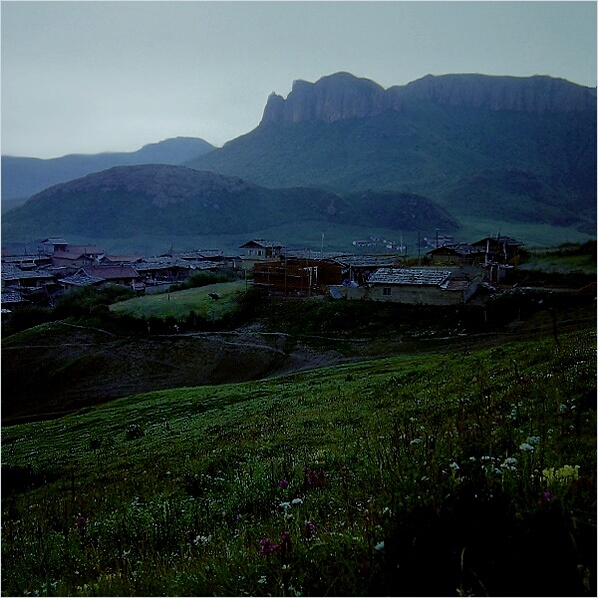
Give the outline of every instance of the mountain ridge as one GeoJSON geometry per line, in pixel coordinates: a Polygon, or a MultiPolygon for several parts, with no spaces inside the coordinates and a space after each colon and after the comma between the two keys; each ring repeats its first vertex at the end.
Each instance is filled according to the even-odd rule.
{"type": "Polygon", "coordinates": [[[95,172],[101,171],[114,166],[153,163],[178,164],[216,148],[201,138],[187,137],[174,137],[159,142],[147,144],[138,150],[131,152],[104,152],[97,154],[69,154],[58,158],[45,159],[5,155],[1,156],[2,166],[2,178],[1,183],[3,200],[24,199],[56,184],[67,182],[95,172]]]}
{"type": "Polygon", "coordinates": [[[410,100],[430,100],[436,103],[494,110],[509,110],[529,112],[540,114],[596,109],[596,91],[561,79],[538,75],[530,77],[494,76],[475,74],[443,75],[439,76],[429,75],[402,86],[393,86],[387,89],[368,79],[356,77],[346,72],[340,72],[321,78],[313,84],[303,80],[294,80],[292,88],[286,99],[273,92],[268,98],[260,124],[320,120],[324,122],[375,116],[387,110],[402,112],[410,100]]]}

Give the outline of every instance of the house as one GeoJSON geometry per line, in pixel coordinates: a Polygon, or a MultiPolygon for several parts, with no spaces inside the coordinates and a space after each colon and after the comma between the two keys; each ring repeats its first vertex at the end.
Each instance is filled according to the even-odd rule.
{"type": "Polygon", "coordinates": [[[474,258],[478,253],[478,250],[472,246],[467,244],[460,244],[456,245],[450,245],[440,246],[427,252],[426,255],[432,264],[436,266],[465,266],[473,264],[474,258]]]}
{"type": "Polygon", "coordinates": [[[66,248],[54,251],[52,255],[52,266],[57,267],[65,267],[69,268],[74,272],[79,268],[91,265],[95,263],[103,256],[103,251],[92,245],[86,246],[67,245],[66,248]]]}
{"type": "Polygon", "coordinates": [[[337,256],[335,260],[343,269],[343,281],[354,282],[358,285],[364,285],[372,273],[381,268],[389,268],[397,266],[401,258],[395,255],[357,255],[348,254],[337,256]]]}
{"type": "Polygon", "coordinates": [[[472,247],[476,256],[474,262],[486,265],[493,262],[504,264],[518,265],[520,258],[520,249],[524,244],[509,237],[497,235],[496,237],[486,237],[472,244],[472,247]]]}
{"type": "Polygon", "coordinates": [[[40,255],[51,255],[58,251],[66,251],[68,244],[63,238],[59,237],[51,237],[41,241],[38,246],[38,251],[40,255]]]}
{"type": "Polygon", "coordinates": [[[29,302],[23,298],[18,291],[14,290],[3,290],[1,294],[1,298],[2,312],[5,315],[9,314],[16,308],[29,302]]]}
{"type": "Polygon", "coordinates": [[[143,256],[139,254],[134,254],[132,255],[104,255],[100,256],[97,260],[99,264],[114,265],[128,265],[137,264],[143,261],[143,256]]]}
{"type": "Polygon", "coordinates": [[[129,287],[136,291],[140,291],[144,290],[145,286],[139,273],[136,269],[131,266],[97,265],[99,266],[86,267],[81,269],[76,273],[79,275],[84,275],[92,279],[99,279],[103,280],[105,284],[114,284],[129,287]]]}
{"type": "Polygon", "coordinates": [[[93,265],[96,261],[94,257],[85,253],[61,251],[57,251],[52,256],[52,266],[58,268],[66,268],[73,272],[85,266],[93,265]]]}
{"type": "Polygon", "coordinates": [[[59,284],[66,290],[91,286],[99,286],[105,283],[105,280],[101,278],[88,276],[83,272],[81,272],[58,280],[59,284]]]}
{"type": "Polygon", "coordinates": [[[41,289],[54,284],[55,280],[53,274],[47,271],[38,269],[34,270],[28,269],[23,270],[19,266],[9,263],[3,263],[1,273],[2,289],[7,288],[18,289],[22,292],[30,292],[34,290],[41,289]]]}
{"type": "Polygon", "coordinates": [[[186,261],[172,256],[160,256],[147,258],[135,265],[135,269],[140,275],[146,284],[151,285],[159,285],[179,282],[188,278],[193,269],[192,265],[186,261]]]}
{"type": "Polygon", "coordinates": [[[472,297],[476,290],[479,282],[479,277],[470,278],[463,273],[444,269],[420,268],[382,268],[377,270],[369,277],[364,297],[379,301],[389,301],[410,304],[445,305],[452,305],[465,303],[472,297]]]}
{"type": "Polygon", "coordinates": [[[244,250],[242,257],[242,268],[247,271],[252,271],[255,263],[263,261],[268,261],[276,258],[280,258],[282,254],[283,245],[277,242],[260,239],[258,240],[252,240],[239,247],[244,250]]]}
{"type": "Polygon", "coordinates": [[[341,284],[343,279],[343,266],[334,260],[326,260],[307,258],[284,257],[280,260],[264,262],[256,262],[253,267],[253,284],[272,293],[303,295],[310,295],[321,290],[327,286],[341,284]]]}

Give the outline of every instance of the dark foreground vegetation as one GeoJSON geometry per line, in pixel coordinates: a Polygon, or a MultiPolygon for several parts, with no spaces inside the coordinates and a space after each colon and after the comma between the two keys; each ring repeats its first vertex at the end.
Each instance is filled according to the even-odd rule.
{"type": "Polygon", "coordinates": [[[583,276],[568,291],[545,288],[494,294],[473,305],[446,308],[325,300],[271,300],[249,291],[216,301],[220,317],[144,318],[109,309],[109,304],[128,298],[116,289],[75,293],[44,313],[44,325],[33,326],[24,317],[21,331],[3,339],[3,413],[51,390],[54,402],[30,403],[39,415],[44,404],[63,409],[86,408],[59,418],[5,426],[2,430],[2,595],[154,596],[223,595],[596,596],[596,348],[595,290],[583,276]],[[216,370],[233,377],[253,358],[257,380],[234,378],[235,384],[181,382],[183,373],[202,369],[219,343],[229,351],[238,336],[247,353],[229,352],[216,370]],[[285,374],[300,345],[316,356],[332,354],[335,365],[285,374]],[[134,391],[142,359],[151,392],[134,391]],[[121,379],[121,398],[106,403],[121,379]],[[201,336],[211,340],[199,352],[194,344],[201,336]]]}
{"type": "Polygon", "coordinates": [[[504,345],[490,349],[396,357],[344,365],[261,382],[163,391],[119,400],[96,409],[57,420],[8,427],[3,430],[2,501],[2,595],[410,595],[591,596],[596,594],[596,337],[594,328],[564,335],[504,345]]]}

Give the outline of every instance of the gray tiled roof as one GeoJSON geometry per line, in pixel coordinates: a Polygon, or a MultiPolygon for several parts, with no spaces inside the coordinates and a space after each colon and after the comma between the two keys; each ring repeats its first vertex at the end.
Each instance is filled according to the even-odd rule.
{"type": "Polygon", "coordinates": [[[53,278],[52,274],[44,271],[34,270],[22,270],[13,264],[3,263],[1,269],[1,278],[4,280],[39,279],[48,279],[53,278]]]}
{"type": "Polygon", "coordinates": [[[25,301],[18,292],[8,290],[1,293],[1,304],[20,303],[25,301]]]}
{"type": "Polygon", "coordinates": [[[451,272],[446,270],[426,269],[396,268],[381,268],[372,273],[368,280],[369,284],[386,284],[409,285],[440,285],[450,277],[451,272]]]}
{"type": "Polygon", "coordinates": [[[83,287],[84,286],[88,286],[104,282],[104,279],[95,277],[89,276],[85,274],[75,274],[75,275],[61,279],[58,282],[70,285],[83,287]]]}

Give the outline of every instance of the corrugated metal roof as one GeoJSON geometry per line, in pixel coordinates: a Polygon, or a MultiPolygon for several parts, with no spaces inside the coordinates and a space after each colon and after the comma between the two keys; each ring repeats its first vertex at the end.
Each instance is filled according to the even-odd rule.
{"type": "Polygon", "coordinates": [[[398,268],[381,268],[372,273],[367,282],[373,284],[419,285],[440,285],[451,276],[451,272],[446,270],[424,269],[398,268]]]}

